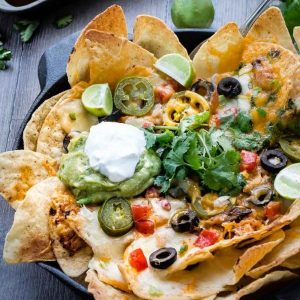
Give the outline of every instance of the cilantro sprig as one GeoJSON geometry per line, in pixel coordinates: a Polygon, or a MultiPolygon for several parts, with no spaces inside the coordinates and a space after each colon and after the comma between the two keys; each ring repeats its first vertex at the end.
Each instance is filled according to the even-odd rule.
{"type": "Polygon", "coordinates": [[[57,29],[61,29],[66,27],[70,25],[71,24],[73,20],[73,16],[70,14],[68,15],[66,15],[62,17],[58,18],[54,21],[54,25],[57,29]]]}
{"type": "Polygon", "coordinates": [[[20,20],[13,24],[13,28],[18,32],[20,33],[20,35],[22,42],[26,43],[30,41],[33,36],[33,35],[39,26],[40,24],[40,22],[35,20],[31,20],[23,19],[25,20],[20,20]]]}
{"type": "Polygon", "coordinates": [[[241,190],[244,184],[243,178],[239,171],[240,154],[232,148],[226,149],[216,140],[212,138],[212,133],[202,128],[210,117],[208,112],[196,115],[188,119],[183,119],[177,131],[170,132],[169,130],[158,134],[151,132],[145,134],[148,148],[156,150],[162,160],[163,174],[155,178],[155,184],[161,187],[161,192],[166,193],[174,181],[179,181],[184,179],[191,173],[197,175],[202,185],[207,188],[222,194],[238,194],[241,190]]]}

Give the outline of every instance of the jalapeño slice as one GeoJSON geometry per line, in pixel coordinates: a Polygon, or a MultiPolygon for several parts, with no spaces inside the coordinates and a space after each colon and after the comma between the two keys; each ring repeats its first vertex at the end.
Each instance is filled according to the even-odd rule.
{"type": "Polygon", "coordinates": [[[144,115],[150,111],[154,104],[154,91],[152,86],[150,82],[146,79],[142,77],[128,77],[121,80],[118,84],[115,91],[114,98],[114,103],[117,108],[127,115],[140,116],[144,115]]]}
{"type": "Polygon", "coordinates": [[[286,137],[279,140],[279,145],[280,143],[281,148],[286,155],[292,160],[296,162],[300,162],[300,138],[294,137],[286,137]]]}
{"type": "Polygon", "coordinates": [[[133,226],[133,220],[131,212],[131,207],[129,203],[126,199],[118,198],[111,198],[105,202],[101,208],[98,213],[98,220],[103,231],[107,234],[111,236],[119,236],[123,235],[129,231],[133,226]]]}

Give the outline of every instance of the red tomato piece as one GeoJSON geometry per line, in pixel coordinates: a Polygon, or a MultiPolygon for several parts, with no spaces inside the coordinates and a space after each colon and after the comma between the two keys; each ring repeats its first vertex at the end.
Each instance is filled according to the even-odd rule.
{"type": "Polygon", "coordinates": [[[155,187],[151,187],[147,189],[145,194],[145,198],[159,198],[160,194],[159,190],[155,187]]]}
{"type": "Polygon", "coordinates": [[[281,204],[280,202],[276,202],[270,201],[264,209],[264,213],[267,218],[271,220],[273,219],[281,213],[281,204]]]}
{"type": "Polygon", "coordinates": [[[163,104],[163,103],[167,103],[172,96],[175,92],[174,88],[173,88],[172,84],[167,83],[163,83],[165,84],[156,87],[154,93],[155,91],[155,96],[158,101],[163,104]]]}
{"type": "Polygon", "coordinates": [[[194,243],[194,245],[201,248],[201,249],[212,245],[216,243],[218,240],[219,236],[217,232],[216,231],[208,230],[204,229],[204,231],[203,229],[194,243]]]}
{"type": "Polygon", "coordinates": [[[132,205],[131,210],[132,208],[132,214],[134,222],[136,222],[142,220],[147,220],[151,212],[151,207],[147,205],[143,205],[135,204],[137,205],[132,205]]]}
{"type": "Polygon", "coordinates": [[[148,264],[144,254],[141,248],[138,248],[130,253],[129,257],[129,261],[130,265],[138,271],[142,271],[148,267],[148,264]]]}
{"type": "Polygon", "coordinates": [[[134,223],[137,231],[143,234],[153,234],[154,232],[154,222],[150,220],[139,220],[134,223]]]}
{"type": "Polygon", "coordinates": [[[253,171],[257,166],[257,157],[258,157],[256,153],[244,150],[242,150],[240,154],[241,156],[240,171],[253,171]]]}

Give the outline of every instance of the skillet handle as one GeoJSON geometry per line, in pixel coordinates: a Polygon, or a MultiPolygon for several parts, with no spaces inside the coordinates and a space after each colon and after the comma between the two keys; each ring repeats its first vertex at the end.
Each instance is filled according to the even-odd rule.
{"type": "Polygon", "coordinates": [[[41,93],[46,90],[50,87],[57,81],[65,75],[66,70],[66,66],[68,58],[72,50],[74,44],[80,32],[77,32],[63,39],[58,43],[46,50],[40,59],[38,67],[38,77],[41,89],[41,93]]]}

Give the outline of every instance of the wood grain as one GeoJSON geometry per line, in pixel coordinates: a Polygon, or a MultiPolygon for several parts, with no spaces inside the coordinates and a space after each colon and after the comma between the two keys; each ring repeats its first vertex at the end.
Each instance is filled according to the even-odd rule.
{"type": "MultiPolygon", "coordinates": [[[[41,19],[41,25],[31,43],[22,44],[16,32],[12,31],[12,25],[19,17],[0,13],[0,32],[6,36],[7,41],[6,46],[13,50],[13,58],[7,70],[0,73],[0,151],[10,150],[15,139],[17,131],[30,106],[39,92],[39,85],[37,75],[37,68],[40,57],[46,49],[64,37],[81,29],[95,15],[113,3],[117,3],[123,7],[127,17],[129,31],[132,31],[135,16],[139,14],[149,14],[157,16],[163,19],[174,29],[170,14],[171,0],[133,0],[105,1],[84,0],[75,1],[57,9],[53,7],[30,17],[41,19]],[[72,24],[66,28],[58,30],[54,28],[52,24],[57,15],[62,15],[72,13],[75,19],[72,24]]],[[[26,264],[14,266],[6,265],[1,259],[0,264],[0,298],[4,300],[15,300],[54,299],[58,300],[69,299],[83,299],[57,279],[34,264],[26,264]]],[[[231,20],[241,24],[261,1],[257,0],[213,0],[216,10],[216,14],[212,27],[216,28],[231,20]]],[[[11,225],[13,218],[13,211],[4,201],[0,201],[0,253],[2,253],[5,236],[11,225]]]]}

